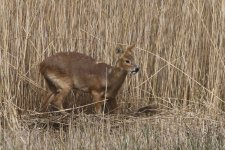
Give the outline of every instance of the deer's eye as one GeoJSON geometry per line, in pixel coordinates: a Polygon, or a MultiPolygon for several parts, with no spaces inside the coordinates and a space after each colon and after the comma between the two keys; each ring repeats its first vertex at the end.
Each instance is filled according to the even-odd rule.
{"type": "Polygon", "coordinates": [[[130,64],[130,61],[129,60],[125,60],[126,63],[129,64],[130,64]]]}

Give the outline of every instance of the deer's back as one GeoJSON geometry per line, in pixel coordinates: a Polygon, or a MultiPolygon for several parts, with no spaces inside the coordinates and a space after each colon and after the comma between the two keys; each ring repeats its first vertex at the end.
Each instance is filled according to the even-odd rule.
{"type": "Polygon", "coordinates": [[[54,74],[60,77],[67,77],[73,79],[75,86],[79,86],[76,88],[80,88],[91,87],[96,88],[95,85],[102,86],[100,85],[105,84],[106,76],[106,70],[107,72],[113,67],[109,65],[104,63],[96,63],[96,60],[89,56],[80,53],[72,52],[61,52],[63,53],[58,53],[47,58],[40,64],[40,71],[44,76],[48,76],[48,74],[54,74]]]}
{"type": "Polygon", "coordinates": [[[85,68],[86,65],[94,64],[95,63],[95,59],[92,58],[83,54],[78,53],[74,52],[60,52],[62,53],[58,53],[47,58],[43,61],[41,62],[40,67],[40,72],[43,74],[45,74],[47,70],[50,71],[56,71],[57,69],[58,73],[68,74],[66,75],[68,75],[72,73],[72,68],[79,68],[82,66],[85,68]]]}

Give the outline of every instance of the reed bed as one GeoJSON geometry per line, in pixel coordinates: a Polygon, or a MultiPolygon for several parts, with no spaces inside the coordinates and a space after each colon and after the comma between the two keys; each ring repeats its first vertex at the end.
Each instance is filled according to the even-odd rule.
{"type": "MultiPolygon", "coordinates": [[[[0,113],[0,149],[7,149],[134,149],[224,149],[225,142],[224,133],[225,68],[224,61],[225,52],[224,47],[224,32],[225,2],[221,0],[143,0],[136,1],[132,0],[128,1],[124,0],[91,1],[85,0],[2,0],[0,7],[0,113]],[[39,112],[41,101],[45,94],[46,86],[43,79],[38,70],[38,64],[46,57],[61,51],[75,51],[84,53],[111,65],[115,64],[116,58],[115,49],[117,45],[127,46],[136,43],[135,55],[141,69],[136,76],[128,76],[118,96],[118,101],[120,105],[120,112],[117,116],[111,115],[98,115],[82,113],[74,114],[63,119],[59,116],[54,116],[43,117],[39,112]],[[155,104],[158,112],[153,116],[147,113],[143,114],[137,114],[138,109],[155,104]],[[55,122],[58,127],[54,128],[55,122]]],[[[75,108],[85,104],[89,95],[74,96],[72,91],[67,101],[73,102],[75,108]]]]}

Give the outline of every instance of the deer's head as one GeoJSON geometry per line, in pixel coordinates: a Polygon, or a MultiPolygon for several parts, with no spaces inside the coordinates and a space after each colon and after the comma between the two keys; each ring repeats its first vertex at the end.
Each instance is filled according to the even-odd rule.
{"type": "Polygon", "coordinates": [[[128,47],[127,47],[125,51],[120,47],[121,48],[116,48],[116,51],[119,55],[120,53],[120,56],[117,62],[116,67],[120,68],[122,70],[126,71],[126,72],[131,74],[135,74],[139,71],[139,67],[135,62],[134,55],[132,50],[135,46],[136,45],[132,45],[128,47]]]}

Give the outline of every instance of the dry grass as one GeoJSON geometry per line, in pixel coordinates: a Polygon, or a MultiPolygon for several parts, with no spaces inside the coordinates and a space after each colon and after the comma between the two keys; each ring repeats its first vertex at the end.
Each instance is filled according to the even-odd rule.
{"type": "MultiPolygon", "coordinates": [[[[225,141],[224,123],[225,75],[224,55],[225,57],[224,42],[224,3],[220,0],[144,0],[134,1],[116,0],[106,1],[100,0],[96,1],[82,0],[54,0],[50,1],[40,0],[2,0],[0,7],[0,115],[0,149],[54,149],[104,149],[224,149],[225,141]],[[37,112],[40,107],[40,102],[45,92],[44,82],[38,71],[38,63],[51,54],[61,51],[77,51],[85,53],[110,64],[114,64],[116,57],[114,51],[116,44],[128,45],[136,42],[136,58],[141,67],[141,72],[136,76],[128,77],[118,97],[121,108],[121,115],[115,116],[101,116],[82,114],[77,115],[72,114],[63,121],[55,116],[57,121],[41,117],[37,112]],[[123,115],[137,110],[156,102],[160,109],[160,113],[154,116],[141,116],[123,115]],[[57,130],[52,127],[59,121],[60,125],[57,130]],[[68,124],[65,129],[64,123],[68,124]]],[[[71,96],[71,101],[75,98],[71,96]]]]}

